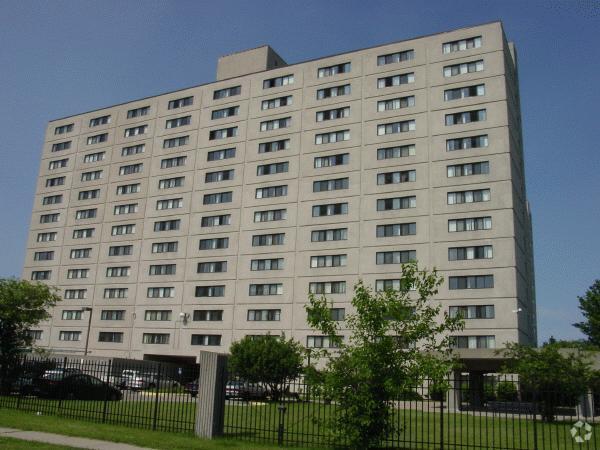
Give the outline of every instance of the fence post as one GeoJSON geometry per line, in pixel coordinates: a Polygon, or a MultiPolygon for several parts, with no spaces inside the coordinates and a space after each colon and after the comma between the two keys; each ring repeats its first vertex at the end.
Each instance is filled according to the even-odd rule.
{"type": "Polygon", "coordinates": [[[227,381],[227,364],[228,356],[223,354],[218,354],[213,352],[201,351],[198,359],[200,368],[198,382],[198,393],[196,401],[196,411],[195,432],[197,436],[205,438],[211,438],[223,434],[224,426],[225,400],[225,388],[227,381]]]}
{"type": "Polygon", "coordinates": [[[534,450],[538,450],[538,443],[537,424],[537,415],[538,409],[537,394],[537,390],[533,395],[533,423],[534,445],[534,450]]]}
{"type": "Polygon", "coordinates": [[[103,409],[102,419],[102,423],[106,423],[106,418],[108,402],[108,398],[110,390],[110,379],[112,364],[112,359],[109,359],[108,364],[108,369],[105,375],[105,380],[102,380],[107,383],[105,386],[105,395],[103,409]]]}
{"type": "Polygon", "coordinates": [[[155,401],[153,419],[152,429],[155,430],[157,429],[157,424],[159,404],[159,393],[161,378],[161,371],[162,367],[159,363],[158,367],[156,380],[155,395],[155,401]]]}
{"type": "Polygon", "coordinates": [[[444,399],[444,395],[441,396],[440,405],[440,450],[444,450],[444,399]]]}

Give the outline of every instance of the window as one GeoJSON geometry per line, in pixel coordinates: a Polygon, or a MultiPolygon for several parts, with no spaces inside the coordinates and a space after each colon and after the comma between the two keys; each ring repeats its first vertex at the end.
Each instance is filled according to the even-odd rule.
{"type": "Polygon", "coordinates": [[[104,133],[96,135],[92,136],[87,137],[87,145],[91,145],[106,142],[108,139],[108,133],[104,133]]]}
{"type": "Polygon", "coordinates": [[[348,214],[348,203],[334,203],[336,204],[314,205],[312,208],[312,216],[317,217],[337,215],[343,215],[348,214]]]}
{"type": "Polygon", "coordinates": [[[449,101],[466,98],[470,97],[481,96],[485,95],[485,87],[484,83],[479,85],[469,86],[460,88],[448,89],[444,91],[444,100],[449,101]]]}
{"type": "Polygon", "coordinates": [[[64,125],[55,127],[54,134],[57,135],[68,133],[73,131],[74,127],[74,124],[72,123],[64,125]]]}
{"type": "Polygon", "coordinates": [[[54,195],[43,197],[42,201],[42,205],[49,205],[58,204],[62,203],[63,199],[63,194],[58,194],[60,195],[54,195]]]}
{"type": "Polygon", "coordinates": [[[62,341],[80,341],[81,336],[81,332],[79,331],[60,331],[59,334],[59,340],[62,341]]]}
{"type": "Polygon", "coordinates": [[[172,312],[169,310],[146,310],[145,313],[144,320],[147,321],[170,321],[171,319],[172,312]]]}
{"type": "Polygon", "coordinates": [[[220,109],[214,110],[213,110],[211,114],[211,119],[213,120],[225,118],[233,116],[237,116],[239,113],[239,106],[234,106],[230,107],[220,109]]]}
{"type": "Polygon", "coordinates": [[[134,174],[142,172],[143,168],[143,163],[137,163],[135,164],[127,165],[119,167],[119,175],[127,175],[134,174]]]}
{"type": "Polygon", "coordinates": [[[249,296],[259,296],[282,295],[283,293],[283,285],[280,283],[273,283],[269,284],[249,284],[249,296]]]}
{"type": "Polygon", "coordinates": [[[148,115],[150,110],[150,106],[145,106],[140,108],[132,109],[127,111],[127,117],[128,119],[140,117],[148,115]]]}
{"type": "Polygon", "coordinates": [[[378,111],[381,112],[406,108],[415,106],[415,95],[410,95],[412,96],[407,96],[388,100],[378,101],[377,104],[378,111]]]}
{"type": "Polygon", "coordinates": [[[87,289],[65,289],[63,298],[68,300],[73,299],[85,299],[87,296],[87,289]]]}
{"type": "Polygon", "coordinates": [[[402,133],[416,130],[416,124],[415,120],[407,120],[405,121],[396,122],[385,124],[379,124],[377,127],[377,134],[380,135],[402,133]]]}
{"type": "Polygon", "coordinates": [[[478,60],[470,62],[451,65],[445,66],[443,69],[443,73],[444,77],[451,77],[463,74],[479,72],[484,70],[484,60],[478,60]]]}
{"type": "Polygon", "coordinates": [[[290,148],[290,139],[286,139],[282,140],[260,143],[259,145],[258,152],[259,154],[264,153],[276,152],[277,151],[286,150],[290,148]]]}
{"type": "Polygon", "coordinates": [[[168,104],[168,110],[175,109],[193,105],[193,96],[189,96],[185,97],[169,101],[168,104]]]}
{"type": "Polygon", "coordinates": [[[331,167],[339,165],[347,165],[349,162],[349,153],[344,153],[342,154],[338,154],[329,156],[319,157],[314,157],[314,168],[331,167]]]}
{"type": "MultiPolygon", "coordinates": [[[[72,141],[66,141],[64,142],[56,143],[52,145],[51,150],[52,152],[56,152],[70,149],[71,147],[72,141]]],[[[89,142],[90,137],[88,138],[88,144],[89,142]]]]}
{"type": "Polygon", "coordinates": [[[143,333],[142,344],[157,344],[164,345],[169,344],[170,334],[166,333],[143,333]]]}
{"type": "Polygon", "coordinates": [[[39,242],[50,242],[55,241],[57,236],[57,232],[45,232],[41,233],[38,233],[36,241],[39,242]]]}
{"type": "Polygon", "coordinates": [[[492,219],[489,215],[484,217],[467,218],[457,219],[452,219],[448,221],[448,231],[451,232],[478,231],[481,230],[487,230],[492,228],[492,219]]]}
{"type": "Polygon", "coordinates": [[[485,202],[490,201],[491,196],[490,189],[480,189],[478,190],[473,190],[452,192],[448,192],[447,197],[447,201],[448,205],[457,204],[468,203],[485,202]]]}
{"type": "Polygon", "coordinates": [[[472,276],[449,276],[449,289],[452,290],[477,289],[490,289],[494,287],[494,280],[493,275],[476,275],[472,276]]]}
{"type": "Polygon", "coordinates": [[[255,199],[269,198],[285,196],[287,195],[287,185],[282,185],[278,186],[272,186],[261,188],[256,188],[255,195],[255,199]]]}
{"type": "Polygon", "coordinates": [[[227,261],[219,261],[215,262],[198,263],[197,268],[197,273],[222,273],[227,272],[227,261]]]}
{"type": "Polygon", "coordinates": [[[220,181],[233,180],[234,178],[234,169],[230,169],[228,170],[224,170],[212,172],[207,172],[205,175],[205,183],[220,182],[220,181]]]}
{"type": "Polygon", "coordinates": [[[480,136],[475,136],[460,138],[450,139],[446,140],[446,151],[452,151],[465,149],[476,148],[482,148],[488,146],[488,135],[478,135],[480,136]]]}
{"type": "Polygon", "coordinates": [[[336,75],[338,74],[347,73],[351,71],[351,62],[342,63],[330,66],[323,67],[318,69],[317,74],[317,78],[322,78],[336,75]]]}
{"type": "Polygon", "coordinates": [[[46,181],[45,185],[46,187],[50,187],[61,186],[65,184],[65,178],[67,177],[62,176],[61,177],[47,178],[46,181]]]}
{"type": "Polygon", "coordinates": [[[42,339],[43,335],[43,331],[41,330],[29,330],[28,329],[27,334],[33,341],[38,341],[42,339]]]}
{"type": "Polygon", "coordinates": [[[261,110],[265,110],[279,108],[279,107],[288,106],[292,105],[293,101],[293,96],[285,96],[261,101],[261,110]]]}
{"type": "Polygon", "coordinates": [[[178,241],[172,241],[170,242],[161,242],[153,243],[151,248],[151,252],[154,254],[159,253],[164,253],[177,252],[178,250],[178,241]]]}
{"type": "Polygon", "coordinates": [[[229,237],[222,237],[220,238],[201,239],[199,242],[199,250],[206,250],[225,249],[229,247],[229,237]]]}
{"type": "Polygon", "coordinates": [[[133,254],[133,245],[122,245],[120,246],[110,246],[109,249],[109,256],[128,256],[133,254]]]}
{"type": "Polygon", "coordinates": [[[137,145],[127,146],[122,148],[121,151],[121,156],[125,157],[143,153],[145,152],[145,144],[139,144],[137,145]]]}
{"type": "Polygon", "coordinates": [[[170,231],[179,230],[179,229],[181,225],[181,219],[173,219],[169,220],[160,220],[156,222],[154,222],[154,230],[155,232],[162,231],[170,231]]]}
{"type": "Polygon", "coordinates": [[[415,79],[414,73],[410,73],[402,74],[397,75],[378,78],[377,83],[377,88],[379,89],[388,87],[397,86],[414,83],[415,79]]]}
{"type": "Polygon", "coordinates": [[[48,165],[49,170],[55,170],[55,169],[67,167],[69,158],[64,158],[66,159],[53,160],[49,162],[49,167],[48,165]]]}
{"type": "Polygon", "coordinates": [[[186,116],[172,119],[170,119],[166,120],[165,127],[167,129],[175,128],[183,126],[190,125],[191,121],[191,115],[186,116]]]}
{"type": "Polygon", "coordinates": [[[124,320],[125,312],[125,310],[102,310],[101,313],[101,320],[124,320]]]}
{"type": "Polygon", "coordinates": [[[193,321],[223,321],[223,310],[193,310],[193,321]]]}
{"type": "Polygon", "coordinates": [[[341,254],[339,255],[327,255],[311,256],[310,263],[311,268],[336,267],[342,267],[347,265],[347,254],[341,254]]]}
{"type": "Polygon", "coordinates": [[[158,200],[156,203],[156,210],[175,209],[184,207],[183,206],[183,198],[175,198],[173,199],[168,199],[158,200]]]}
{"type": "Polygon", "coordinates": [[[287,209],[275,209],[277,210],[259,211],[254,212],[254,222],[256,223],[263,222],[278,221],[287,219],[287,209]]]}
{"type": "Polygon", "coordinates": [[[123,185],[117,186],[117,190],[116,191],[117,195],[125,195],[129,194],[138,193],[141,191],[141,184],[139,183],[135,183],[133,184],[123,185]]]}
{"type": "Polygon", "coordinates": [[[343,108],[338,108],[321,111],[316,112],[316,122],[328,121],[337,119],[350,117],[350,107],[341,107],[343,108]]]}
{"type": "Polygon", "coordinates": [[[174,275],[176,274],[176,264],[158,264],[154,265],[149,265],[149,275],[153,276],[174,275]]]}
{"type": "Polygon", "coordinates": [[[62,313],[62,320],[81,320],[82,318],[82,310],[63,310],[62,313]]]}
{"type": "Polygon", "coordinates": [[[185,135],[187,136],[183,136],[172,138],[170,138],[163,140],[163,148],[171,148],[183,146],[188,144],[189,142],[189,135],[185,135]]]}
{"type": "Polygon", "coordinates": [[[491,335],[489,336],[451,336],[452,340],[451,347],[456,348],[495,348],[495,336],[491,335]]]}
{"type": "Polygon", "coordinates": [[[232,202],[232,191],[225,192],[216,193],[208,194],[203,195],[203,204],[206,205],[226,203],[232,202]]]}
{"type": "Polygon", "coordinates": [[[452,177],[469,176],[473,175],[488,174],[489,172],[489,161],[482,161],[484,162],[468,163],[464,164],[452,165],[447,166],[447,176],[452,177]]]}
{"type": "Polygon", "coordinates": [[[452,318],[460,316],[465,319],[493,319],[495,316],[495,309],[493,305],[475,305],[471,306],[449,306],[449,314],[452,318]]]}
{"type": "Polygon", "coordinates": [[[277,233],[273,234],[252,235],[252,246],[254,247],[265,246],[284,245],[285,233],[277,233]]]}
{"type": "Polygon", "coordinates": [[[393,147],[381,148],[377,149],[377,159],[379,160],[399,158],[413,156],[416,154],[415,147],[414,143],[409,145],[397,146],[393,147]]]}
{"type": "Polygon", "coordinates": [[[97,170],[93,171],[83,172],[81,175],[81,181],[84,182],[89,181],[93,181],[101,179],[103,174],[103,170],[97,170]]]}
{"type": "Polygon", "coordinates": [[[236,155],[236,148],[230,148],[226,149],[211,151],[207,152],[207,161],[217,161],[221,160],[234,158],[236,155]]]}
{"type": "Polygon", "coordinates": [[[406,251],[394,251],[376,252],[376,265],[391,264],[404,264],[416,260],[416,250],[408,250],[406,251]]]}
{"type": "Polygon", "coordinates": [[[346,85],[335,86],[321,89],[317,90],[316,95],[317,100],[318,100],[351,94],[351,84],[344,84],[346,85]]]}
{"type": "Polygon", "coordinates": [[[46,270],[42,271],[32,271],[31,276],[31,280],[36,281],[45,280],[49,280],[51,276],[52,271],[50,270],[46,270]]]}
{"type": "Polygon", "coordinates": [[[123,332],[99,332],[98,338],[98,342],[123,343],[123,332]]]}
{"type": "Polygon", "coordinates": [[[416,196],[407,196],[405,197],[399,197],[380,199],[377,200],[377,211],[383,211],[403,209],[416,208],[416,196]]]}
{"type": "Polygon", "coordinates": [[[201,298],[202,297],[223,297],[225,294],[225,285],[217,285],[215,286],[196,286],[195,291],[195,297],[201,298]]]}
{"type": "Polygon", "coordinates": [[[347,240],[348,231],[347,228],[339,228],[337,229],[315,230],[311,232],[311,242],[319,242],[336,241],[347,240]]]}
{"type": "Polygon", "coordinates": [[[247,321],[280,321],[281,311],[280,309],[251,309],[247,311],[247,321]]]}
{"type": "Polygon", "coordinates": [[[406,170],[404,171],[386,172],[377,174],[377,184],[380,185],[393,184],[397,184],[407,182],[416,182],[416,170],[406,170]]]}
{"type": "Polygon", "coordinates": [[[350,130],[343,130],[341,131],[333,132],[317,134],[315,136],[315,144],[318,145],[338,142],[342,141],[346,141],[350,139],[350,130]]]}
{"type": "Polygon", "coordinates": [[[209,334],[191,334],[191,345],[210,346],[221,346],[221,335],[209,334]]]}
{"type": "Polygon", "coordinates": [[[238,128],[236,125],[235,127],[231,127],[222,129],[212,130],[209,133],[209,140],[216,140],[228,138],[237,136],[238,134],[238,128]]]}
{"type": "Polygon", "coordinates": [[[134,234],[136,229],[135,224],[126,224],[122,225],[118,225],[112,226],[111,233],[112,236],[125,235],[130,234],[134,234]]]}
{"type": "Polygon", "coordinates": [[[89,200],[98,198],[100,194],[100,189],[92,189],[94,190],[90,190],[80,191],[78,194],[78,200],[89,200]]]}
{"type": "Polygon", "coordinates": [[[113,211],[115,216],[116,215],[120,215],[136,213],[138,212],[138,204],[136,203],[131,203],[133,204],[129,204],[115,205],[113,211]]]}
{"type": "Polygon", "coordinates": [[[91,254],[91,248],[83,248],[79,249],[71,249],[70,254],[70,259],[81,259],[90,258],[91,254]]]}
{"type": "Polygon", "coordinates": [[[73,233],[72,238],[75,239],[89,238],[93,237],[95,229],[93,228],[88,228],[84,229],[77,229],[73,230],[73,233]]]}
{"type": "Polygon", "coordinates": [[[337,343],[328,336],[307,336],[307,343],[306,348],[336,348],[338,347],[337,343]]]}
{"type": "Polygon", "coordinates": [[[331,319],[334,321],[343,321],[345,318],[345,308],[330,308],[331,319]]]}
{"type": "Polygon", "coordinates": [[[415,53],[413,49],[408,50],[386,54],[378,56],[377,61],[378,66],[407,61],[414,59],[415,53]]]}
{"type": "Polygon", "coordinates": [[[316,294],[342,294],[346,293],[346,281],[332,281],[330,282],[313,282],[309,283],[309,293],[316,294]]]}
{"type": "Polygon", "coordinates": [[[443,54],[462,51],[469,49],[476,48],[480,48],[482,44],[482,37],[480,36],[475,37],[453,41],[447,42],[442,45],[442,50],[443,54]]]}
{"type": "Polygon", "coordinates": [[[83,159],[84,164],[85,163],[89,163],[98,162],[104,160],[105,156],[105,152],[101,152],[91,153],[85,155],[83,159]]]}
{"type": "Polygon", "coordinates": [[[401,236],[416,235],[416,225],[415,221],[410,223],[403,223],[393,224],[377,225],[376,230],[376,235],[378,238],[383,237],[390,237],[401,236]]]}
{"type": "Polygon", "coordinates": [[[259,271],[280,270],[284,270],[284,258],[272,258],[270,259],[252,259],[250,266],[251,271],[259,271]]]}
{"type": "Polygon", "coordinates": [[[67,274],[67,279],[83,279],[88,278],[89,273],[89,269],[85,268],[83,269],[68,269],[67,274]]]}
{"type": "Polygon", "coordinates": [[[330,180],[322,180],[313,182],[313,192],[318,192],[339,190],[348,189],[349,187],[349,180],[348,176],[343,178],[339,178],[330,180]]]}
{"type": "Polygon", "coordinates": [[[493,247],[490,245],[485,245],[481,246],[455,247],[448,248],[448,261],[466,260],[485,259],[489,259],[493,258],[493,247]]]}
{"type": "Polygon", "coordinates": [[[281,163],[276,163],[261,165],[257,166],[257,176],[269,175],[288,172],[289,168],[289,162],[279,162],[281,163]]]}
{"type": "Polygon", "coordinates": [[[148,126],[146,125],[141,125],[134,127],[128,128],[124,130],[124,137],[130,137],[139,135],[146,134],[148,126]]]}
{"type": "Polygon", "coordinates": [[[406,289],[415,290],[408,286],[404,280],[400,279],[380,279],[376,280],[375,287],[375,292],[383,292],[387,290],[394,290],[398,291],[399,290],[405,291],[406,289]]]}
{"type": "Polygon", "coordinates": [[[130,267],[128,266],[119,266],[117,267],[107,267],[106,272],[106,276],[107,278],[128,277],[130,274],[130,267]]]}
{"type": "Polygon", "coordinates": [[[54,223],[59,221],[60,215],[59,213],[55,213],[51,214],[44,214],[40,216],[40,223],[44,224],[47,223],[54,223]]]}
{"type": "Polygon", "coordinates": [[[171,168],[175,167],[184,166],[186,163],[187,157],[185,156],[180,156],[176,157],[163,159],[162,158],[160,168],[163,169],[171,168]]]}
{"type": "Polygon", "coordinates": [[[102,125],[109,124],[111,120],[111,116],[109,115],[99,117],[90,119],[89,124],[89,128],[102,125]]]}
{"type": "Polygon", "coordinates": [[[465,124],[473,122],[486,121],[486,112],[485,108],[480,110],[475,110],[450,114],[446,114],[445,118],[445,122],[446,126],[465,124]]]}
{"type": "Polygon", "coordinates": [[[241,86],[235,86],[233,87],[232,87],[216,90],[213,93],[213,100],[216,100],[225,98],[233,96],[240,95],[241,91],[241,86]]]}
{"type": "Polygon", "coordinates": [[[158,188],[161,189],[168,189],[178,187],[182,187],[184,184],[185,177],[183,175],[182,177],[178,177],[163,179],[159,180],[159,183],[158,188]]]}
{"type": "Polygon", "coordinates": [[[231,224],[231,214],[223,214],[225,215],[206,216],[201,218],[201,227],[206,227],[223,226],[231,224]]]}
{"type": "Polygon", "coordinates": [[[282,128],[287,128],[291,126],[291,117],[282,118],[264,121],[260,123],[260,131],[267,131],[274,130],[282,128]]]}
{"type": "Polygon", "coordinates": [[[267,89],[289,85],[294,83],[294,75],[287,75],[268,79],[263,81],[263,89],[267,89]]]}
{"type": "Polygon", "coordinates": [[[54,251],[43,251],[39,252],[35,252],[34,255],[34,261],[46,261],[53,260],[54,258],[54,251]]]}

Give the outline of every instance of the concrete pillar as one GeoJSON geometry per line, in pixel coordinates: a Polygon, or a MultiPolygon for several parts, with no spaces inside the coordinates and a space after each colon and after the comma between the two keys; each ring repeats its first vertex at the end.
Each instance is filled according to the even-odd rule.
{"type": "Polygon", "coordinates": [[[199,369],[198,389],[196,413],[195,432],[197,436],[205,438],[212,438],[223,434],[224,424],[225,400],[225,389],[227,381],[227,366],[228,356],[223,354],[218,354],[213,352],[201,351],[199,357],[199,369]]]}
{"type": "Polygon", "coordinates": [[[449,380],[450,388],[448,392],[447,404],[447,408],[449,412],[459,412],[461,404],[461,371],[454,371],[450,373],[449,380]]]}
{"type": "Polygon", "coordinates": [[[578,406],[577,407],[577,415],[581,417],[585,417],[586,418],[594,416],[594,402],[593,393],[589,390],[580,397],[578,406]]]}
{"type": "Polygon", "coordinates": [[[469,394],[470,406],[478,408],[483,406],[484,398],[484,372],[474,371],[469,371],[469,394]]]}

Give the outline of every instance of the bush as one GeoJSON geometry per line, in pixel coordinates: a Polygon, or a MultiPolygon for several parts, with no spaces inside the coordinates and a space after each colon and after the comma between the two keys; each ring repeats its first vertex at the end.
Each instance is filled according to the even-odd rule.
{"type": "Polygon", "coordinates": [[[510,402],[511,401],[518,401],[518,393],[517,389],[513,383],[509,381],[503,381],[498,383],[497,388],[497,399],[500,401],[510,402]]]}

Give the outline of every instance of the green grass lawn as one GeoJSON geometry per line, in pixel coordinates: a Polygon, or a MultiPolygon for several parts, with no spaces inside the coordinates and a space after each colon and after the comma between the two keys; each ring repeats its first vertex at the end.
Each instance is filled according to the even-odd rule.
{"type": "Polygon", "coordinates": [[[32,448],[38,450],[73,450],[73,447],[69,447],[28,441],[5,437],[0,437],[0,448],[4,450],[31,450],[32,448]]]}

